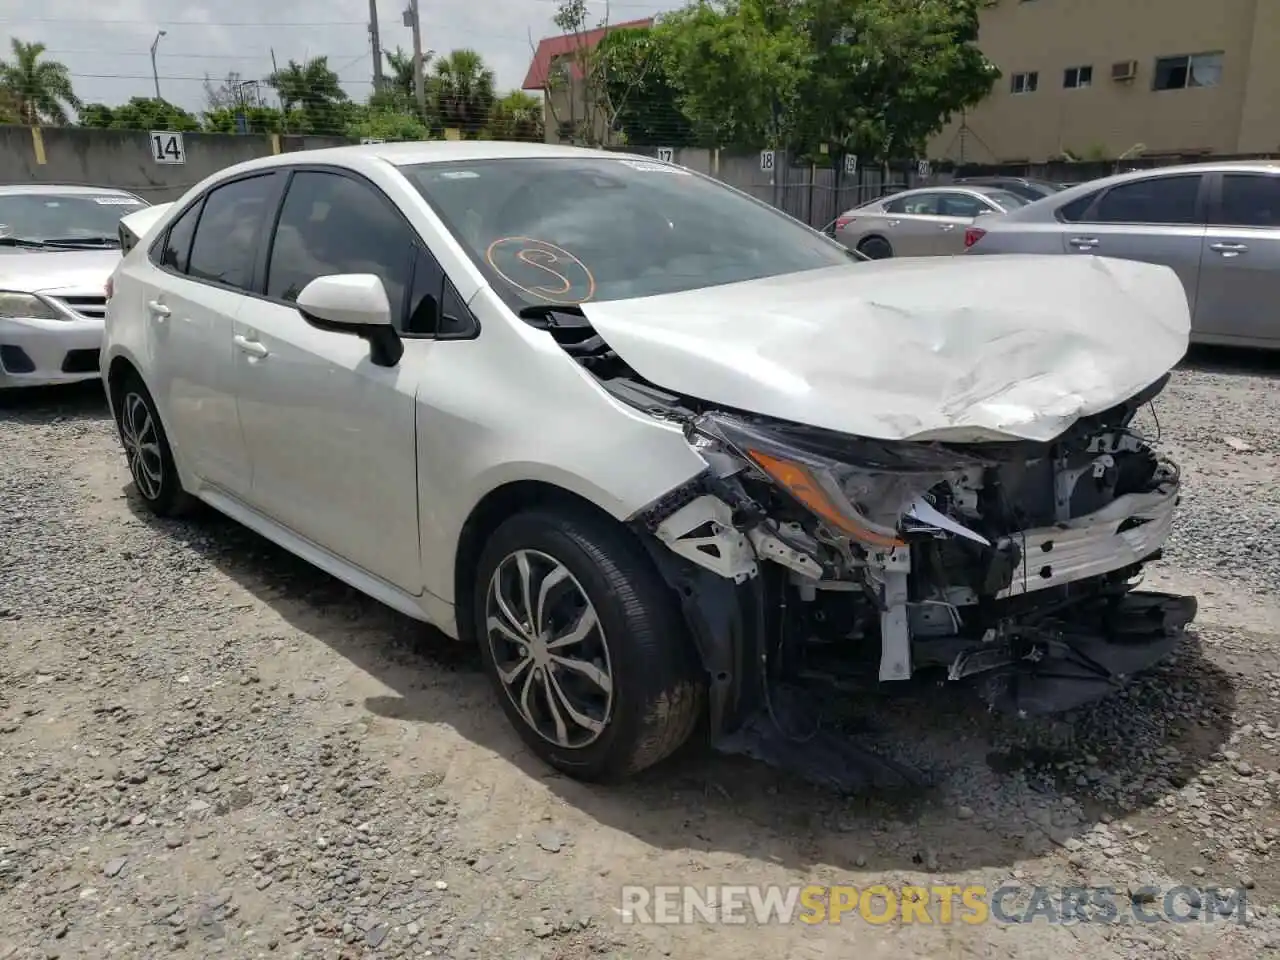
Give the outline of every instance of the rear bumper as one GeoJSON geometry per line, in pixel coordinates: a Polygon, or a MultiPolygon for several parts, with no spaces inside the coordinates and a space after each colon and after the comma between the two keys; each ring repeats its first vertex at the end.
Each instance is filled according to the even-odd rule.
{"type": "Polygon", "coordinates": [[[67,320],[45,320],[0,318],[0,389],[27,386],[39,386],[92,380],[100,377],[99,362],[104,327],[103,320],[94,318],[67,320]]]}

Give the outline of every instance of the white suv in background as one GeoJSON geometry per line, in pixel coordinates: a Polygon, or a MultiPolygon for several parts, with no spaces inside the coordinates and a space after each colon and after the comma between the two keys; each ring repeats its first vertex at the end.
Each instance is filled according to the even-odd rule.
{"type": "Polygon", "coordinates": [[[145,201],[125,191],[103,188],[36,184],[0,187],[0,389],[72,382],[98,378],[107,278],[120,259],[119,218],[147,206],[145,201]]]}

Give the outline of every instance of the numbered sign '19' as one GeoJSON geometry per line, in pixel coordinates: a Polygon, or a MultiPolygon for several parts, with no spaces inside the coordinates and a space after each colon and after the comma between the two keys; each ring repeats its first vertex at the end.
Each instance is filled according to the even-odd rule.
{"type": "Polygon", "coordinates": [[[149,135],[151,151],[154,162],[162,164],[185,164],[185,150],[182,132],[152,131],[149,135]]]}

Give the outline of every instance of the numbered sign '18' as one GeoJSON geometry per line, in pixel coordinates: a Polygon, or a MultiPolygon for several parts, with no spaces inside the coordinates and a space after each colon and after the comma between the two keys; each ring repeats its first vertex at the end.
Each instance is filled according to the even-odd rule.
{"type": "Polygon", "coordinates": [[[149,135],[152,156],[154,161],[161,164],[185,164],[185,150],[183,136],[181,132],[153,131],[149,135]]]}

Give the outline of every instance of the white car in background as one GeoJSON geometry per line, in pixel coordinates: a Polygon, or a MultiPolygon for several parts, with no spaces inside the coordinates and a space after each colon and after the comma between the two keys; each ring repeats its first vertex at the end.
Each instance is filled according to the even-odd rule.
{"type": "Polygon", "coordinates": [[[0,187],[0,389],[72,382],[99,378],[99,360],[106,300],[105,284],[120,258],[119,222],[122,216],[146,207],[144,199],[118,189],[36,184],[0,187]]]}
{"type": "Polygon", "coordinates": [[[1179,492],[1178,469],[1132,428],[1134,413],[1159,393],[1187,346],[1188,305],[1173,271],[1140,263],[1050,257],[865,260],[803,224],[707,176],[640,156],[537,144],[435,141],[344,147],[251,160],[214,174],[171,205],[115,270],[101,368],[136,492],[153,513],[172,517],[197,498],[391,607],[478,646],[503,708],[527,744],[550,764],[582,779],[633,773],[669,755],[700,725],[720,744],[793,762],[826,735],[795,744],[779,688],[818,681],[899,683],[922,671],[977,684],[990,704],[1020,712],[1060,711],[1104,695],[1172,651],[1196,601],[1134,589],[1136,576],[1167,540],[1179,492]]]}

